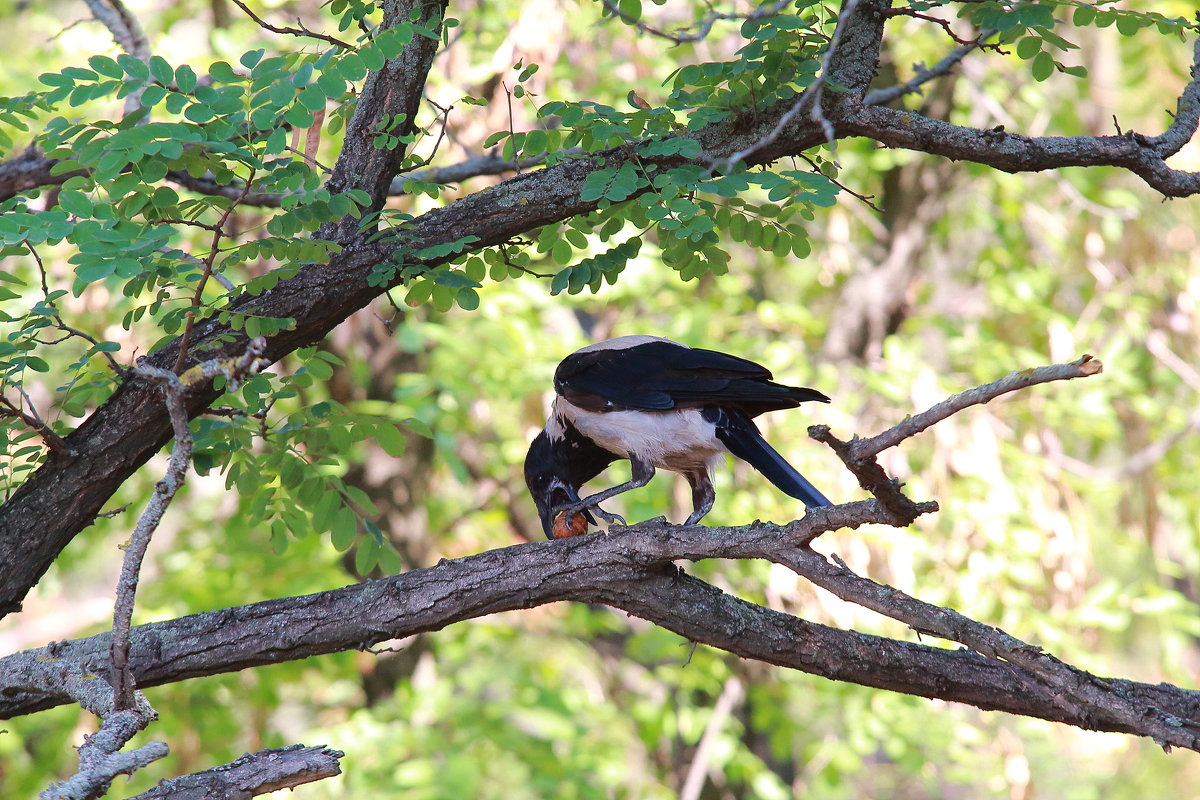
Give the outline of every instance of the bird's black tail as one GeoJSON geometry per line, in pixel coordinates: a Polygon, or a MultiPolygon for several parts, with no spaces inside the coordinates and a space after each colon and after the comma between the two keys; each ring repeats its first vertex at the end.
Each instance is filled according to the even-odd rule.
{"type": "Polygon", "coordinates": [[[716,430],[717,436],[733,455],[746,461],[767,477],[775,486],[788,495],[804,502],[807,507],[823,507],[834,505],[775,450],[761,435],[750,419],[736,412],[725,411],[722,420],[718,421],[716,430]]]}

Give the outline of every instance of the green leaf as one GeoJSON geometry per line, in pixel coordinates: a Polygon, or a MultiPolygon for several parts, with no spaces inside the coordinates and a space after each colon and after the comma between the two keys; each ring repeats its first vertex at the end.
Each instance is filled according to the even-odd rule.
{"type": "Polygon", "coordinates": [[[194,90],[197,83],[197,75],[191,67],[185,64],[177,68],[175,72],[175,82],[180,92],[191,94],[194,90]]]}
{"type": "Polygon", "coordinates": [[[403,455],[407,447],[406,438],[400,430],[392,424],[386,423],[374,427],[374,440],[387,454],[393,457],[399,457],[403,455]]]}
{"type": "Polygon", "coordinates": [[[1033,58],[1042,50],[1042,40],[1033,36],[1028,36],[1021,39],[1018,44],[1016,50],[1018,57],[1024,60],[1028,60],[1033,58]]]}
{"type": "Polygon", "coordinates": [[[485,140],[483,144],[484,149],[489,149],[493,147],[497,144],[511,135],[509,131],[499,131],[489,135],[485,140]]]}
{"type": "Polygon", "coordinates": [[[365,540],[355,553],[355,569],[360,575],[364,575],[372,571],[378,562],[379,548],[377,544],[372,540],[365,540]]]}
{"type": "Polygon", "coordinates": [[[95,259],[79,265],[76,269],[76,275],[81,282],[86,283],[93,283],[104,279],[115,273],[116,265],[111,259],[95,259]]]}
{"type": "Polygon", "coordinates": [[[456,296],[456,304],[465,311],[473,311],[479,308],[480,302],[480,298],[478,293],[474,288],[468,287],[462,287],[456,296]]]}
{"type": "Polygon", "coordinates": [[[302,90],[298,97],[299,102],[308,110],[315,113],[324,110],[326,106],[326,96],[316,85],[309,85],[302,90]]]}
{"type": "Polygon", "coordinates": [[[1133,36],[1142,26],[1141,20],[1137,17],[1130,14],[1126,14],[1118,17],[1116,23],[1117,30],[1124,36],[1133,36]]]}
{"type": "Polygon", "coordinates": [[[93,206],[91,201],[87,195],[80,191],[76,190],[65,190],[59,193],[59,206],[66,211],[78,217],[90,217],[93,212],[93,206]]]}
{"type": "Polygon", "coordinates": [[[330,530],[331,542],[336,549],[343,552],[348,550],[358,536],[358,518],[350,509],[342,507],[334,515],[330,530]]]}
{"type": "Polygon", "coordinates": [[[151,74],[157,82],[165,86],[169,85],[174,81],[175,71],[165,59],[157,55],[152,55],[149,61],[149,69],[151,74]]]}
{"type": "Polygon", "coordinates": [[[1031,71],[1033,78],[1037,81],[1043,81],[1049,77],[1054,71],[1054,60],[1047,52],[1040,52],[1034,59],[1032,63],[1031,71]]]}
{"type": "Polygon", "coordinates": [[[150,75],[150,71],[148,65],[141,60],[133,56],[126,54],[122,54],[117,57],[118,63],[127,75],[136,80],[145,81],[149,79],[150,75]]]}
{"type": "Polygon", "coordinates": [[[251,69],[257,65],[266,52],[262,49],[258,49],[244,53],[239,60],[242,65],[248,69],[251,69]]]}
{"type": "Polygon", "coordinates": [[[88,60],[89,65],[98,73],[103,76],[115,79],[120,79],[124,77],[124,72],[115,60],[106,56],[100,55],[93,55],[88,60]]]}
{"type": "Polygon", "coordinates": [[[432,281],[423,279],[416,282],[409,288],[404,301],[405,305],[415,308],[427,302],[430,298],[435,285],[432,281]]]}

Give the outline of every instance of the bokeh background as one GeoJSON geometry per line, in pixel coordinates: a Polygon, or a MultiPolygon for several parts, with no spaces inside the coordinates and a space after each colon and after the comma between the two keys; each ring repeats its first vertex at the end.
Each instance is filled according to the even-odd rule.
{"type": "MultiPolygon", "coordinates": [[[[304,411],[329,400],[362,414],[423,423],[430,435],[402,429],[406,447],[335,435],[330,470],[365,494],[386,544],[329,535],[233,484],[216,468],[192,478],[153,542],[136,620],[147,621],[339,586],[383,569],[411,569],[541,535],[519,473],[526,446],[544,420],[555,363],[582,344],[611,336],[646,332],[743,355],[767,365],[782,381],[820,388],[834,403],[771,415],[763,423],[777,447],[835,502],[863,496],[832,454],[806,437],[806,425],[825,422],[840,436],[870,435],[955,392],[1024,368],[1095,354],[1106,366],[1099,377],[1035,388],[960,414],[883,457],[916,500],[937,499],[943,510],[908,529],[867,528],[823,537],[818,546],[870,577],[999,627],[1098,674],[1195,686],[1200,658],[1200,454],[1200,207],[1195,199],[1167,202],[1129,173],[1098,169],[1015,175],[847,140],[838,145],[842,181],[881,210],[846,194],[808,223],[809,253],[779,256],[728,240],[729,273],[684,283],[646,247],[616,283],[593,294],[551,296],[547,280],[485,282],[477,311],[378,304],[347,321],[321,347],[327,358],[283,360],[272,373],[312,375],[274,407],[272,420],[317,426],[304,411]]],[[[299,789],[299,798],[811,798],[1133,798],[1197,796],[1200,761],[1194,753],[1166,754],[1152,743],[861,688],[736,659],[602,607],[561,604],[480,619],[390,645],[382,654],[349,653],[147,690],[163,719],[139,738],[167,740],[172,754],[110,795],[129,796],[160,778],[208,767],[269,745],[322,743],[346,751],[343,776],[299,789]]],[[[428,95],[446,107],[469,93],[491,103],[453,111],[438,163],[465,159],[489,133],[508,128],[514,63],[539,63],[526,99],[511,102],[514,129],[530,129],[538,103],[583,97],[619,106],[631,89],[654,101],[675,65],[730,58],[739,43],[736,25],[677,48],[600,17],[600,5],[566,0],[467,1],[451,8],[462,23],[435,64],[428,95]]],[[[1161,131],[1187,74],[1190,40],[1066,25],[1061,32],[1081,47],[1064,56],[1090,73],[1032,81],[1025,61],[979,53],[915,104],[960,123],[1039,135],[1161,131]]],[[[110,506],[135,505],[80,535],[26,602],[26,611],[0,623],[0,652],[106,630],[122,540],[166,461],[161,456],[126,485],[110,506]]],[[[115,47],[80,3],[0,3],[0,93],[22,94],[42,72],[115,47]]],[[[295,47],[263,33],[226,0],[133,3],[157,51],[200,70],[256,46],[295,47]]],[[[916,633],[823,593],[778,566],[710,561],[687,569],[742,597],[834,626],[911,639],[916,633]]],[[[65,707],[6,722],[0,737],[0,795],[28,797],[75,766],[72,747],[95,723],[76,707],[65,707]]],[[[802,510],[741,464],[720,473],[711,525],[793,519],[802,510]]],[[[157,334],[121,327],[122,299],[99,288],[62,304],[72,324],[144,354],[157,334]]],[[[907,77],[912,62],[937,60],[949,44],[932,26],[893,22],[887,68],[907,77]]],[[[687,487],[667,474],[612,506],[629,518],[686,517],[687,487]]],[[[252,5],[282,25],[298,16],[318,29],[322,8],[308,1],[252,5]]],[[[485,177],[443,196],[398,198],[394,206],[415,213],[487,184],[485,177]]],[[[693,18],[691,2],[647,10],[661,27],[693,18]]],[[[1172,15],[1194,13],[1191,2],[1130,2],[1122,5],[1172,15]]],[[[288,449],[258,441],[253,456],[280,469],[288,449]]],[[[43,252],[52,281],[70,282],[64,253],[43,252]]],[[[1172,163],[1200,170],[1196,142],[1172,163]]],[[[86,410],[59,401],[54,414],[65,423],[86,410]]],[[[53,406],[53,382],[29,391],[53,406]]],[[[20,275],[32,265],[9,258],[2,267],[20,275]]],[[[320,160],[337,157],[331,138],[320,160]]]]}

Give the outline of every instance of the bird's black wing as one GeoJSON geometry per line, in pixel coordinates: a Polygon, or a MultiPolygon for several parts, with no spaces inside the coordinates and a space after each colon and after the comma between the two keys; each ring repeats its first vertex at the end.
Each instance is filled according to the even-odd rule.
{"type": "Polygon", "coordinates": [[[716,351],[692,348],[666,341],[650,341],[630,347],[590,350],[569,355],[559,366],[555,375],[555,390],[577,406],[594,411],[622,409],[653,411],[720,405],[743,409],[750,417],[766,411],[793,407],[808,400],[828,401],[828,397],[814,390],[775,383],[769,370],[751,361],[716,351]]]}
{"type": "Polygon", "coordinates": [[[781,491],[805,503],[806,507],[823,507],[833,505],[830,501],[793,467],[764,439],[753,421],[746,415],[734,409],[728,409],[711,407],[704,410],[705,419],[715,424],[717,437],[733,455],[746,461],[768,478],[781,491]]]}

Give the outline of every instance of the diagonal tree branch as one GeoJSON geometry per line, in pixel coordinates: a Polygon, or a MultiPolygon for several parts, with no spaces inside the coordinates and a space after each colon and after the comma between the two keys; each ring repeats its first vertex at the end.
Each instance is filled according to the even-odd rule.
{"type": "Polygon", "coordinates": [[[276,33],[317,39],[337,46],[347,50],[353,50],[354,46],[334,37],[309,30],[301,24],[301,28],[279,27],[268,23],[255,14],[247,5],[240,0],[232,1],[257,24],[263,29],[276,33]]]}
{"type": "Polygon", "coordinates": [[[286,747],[261,750],[253,754],[247,754],[229,763],[206,770],[162,781],[154,788],[129,800],[213,800],[217,798],[234,798],[242,800],[338,775],[341,771],[339,761],[345,753],[320,746],[291,745],[286,747]]]}
{"type": "MultiPolygon", "coordinates": [[[[403,141],[418,130],[416,120],[429,70],[438,47],[448,0],[385,0],[383,27],[389,28],[412,21],[418,26],[431,30],[436,37],[431,39],[418,33],[399,55],[387,61],[381,69],[368,75],[346,130],[344,145],[327,185],[328,190],[335,193],[360,188],[370,196],[369,212],[379,212],[387,198],[392,180],[400,170],[409,146],[402,144],[392,149],[374,147],[373,140],[376,133],[387,130],[403,141]]],[[[348,217],[339,222],[323,225],[317,237],[346,244],[362,236],[359,219],[348,217]]]]}
{"type": "Polygon", "coordinates": [[[908,94],[921,93],[921,86],[930,81],[946,75],[969,54],[985,46],[984,43],[995,31],[982,31],[975,40],[959,47],[949,53],[931,67],[920,64],[915,65],[915,76],[908,81],[887,88],[870,90],[863,98],[863,103],[867,105],[885,105],[908,94]]]}

